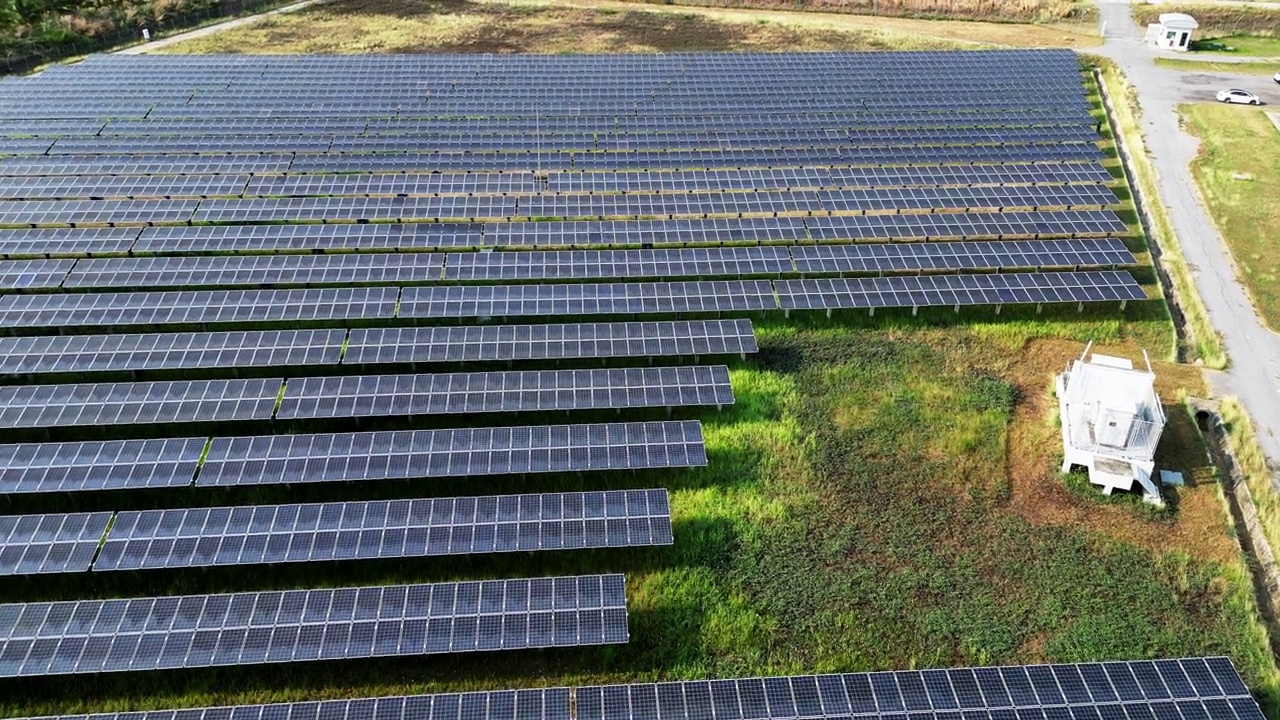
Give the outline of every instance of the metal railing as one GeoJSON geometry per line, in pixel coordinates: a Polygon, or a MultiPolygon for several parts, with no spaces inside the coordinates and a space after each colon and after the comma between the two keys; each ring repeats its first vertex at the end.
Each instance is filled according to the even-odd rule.
{"type": "Polygon", "coordinates": [[[1071,442],[1076,448],[1095,453],[1132,460],[1148,460],[1153,457],[1163,428],[1163,423],[1157,423],[1147,416],[1109,411],[1105,414],[1116,420],[1119,425],[1128,425],[1128,432],[1124,439],[1124,445],[1113,445],[1102,442],[1102,433],[1098,433],[1094,424],[1099,415],[1099,404],[1091,403],[1077,409],[1069,414],[1082,419],[1071,427],[1071,442]]]}

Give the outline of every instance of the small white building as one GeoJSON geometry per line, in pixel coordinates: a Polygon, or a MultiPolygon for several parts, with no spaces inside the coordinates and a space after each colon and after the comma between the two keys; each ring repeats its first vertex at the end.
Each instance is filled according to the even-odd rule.
{"type": "Polygon", "coordinates": [[[1183,52],[1187,51],[1194,31],[1198,28],[1198,23],[1192,16],[1182,13],[1164,13],[1159,15],[1158,22],[1147,25],[1146,42],[1158,48],[1183,52]]]}
{"type": "Polygon", "coordinates": [[[1142,487],[1145,500],[1157,504],[1162,502],[1160,492],[1152,477],[1155,451],[1166,420],[1159,398],[1154,389],[1155,376],[1148,362],[1146,370],[1135,369],[1129,360],[1095,353],[1090,357],[1091,344],[1057,379],[1056,386],[1059,401],[1064,454],[1062,472],[1068,472],[1073,465],[1088,468],[1090,482],[1101,487],[1108,496],[1114,490],[1132,491],[1135,481],[1142,487]]]}

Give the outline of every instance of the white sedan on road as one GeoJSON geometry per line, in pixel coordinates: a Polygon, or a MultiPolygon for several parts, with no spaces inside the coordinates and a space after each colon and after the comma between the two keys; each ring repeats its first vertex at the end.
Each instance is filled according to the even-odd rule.
{"type": "Polygon", "coordinates": [[[1216,95],[1217,100],[1221,102],[1228,103],[1256,105],[1261,104],[1259,97],[1247,91],[1241,89],[1234,88],[1218,91],[1216,95]]]}
{"type": "Polygon", "coordinates": [[[1273,77],[1273,79],[1276,83],[1280,84],[1280,72],[1277,72],[1273,77]]]}

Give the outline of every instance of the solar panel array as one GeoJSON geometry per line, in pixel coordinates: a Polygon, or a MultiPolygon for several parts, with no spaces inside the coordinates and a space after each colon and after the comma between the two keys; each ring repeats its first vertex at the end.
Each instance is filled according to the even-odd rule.
{"type": "Polygon", "coordinates": [[[280,435],[202,437],[135,440],[37,442],[0,445],[0,493],[17,494],[212,485],[241,485],[424,478],[484,475],[696,467],[708,464],[699,421],[651,421],[641,422],[280,435]]]}
{"type": "MultiPolygon", "coordinates": [[[[594,489],[595,473],[699,467],[708,463],[700,421],[734,401],[729,367],[709,358],[756,353],[752,313],[1107,302],[1121,308],[1148,295],[1127,269],[1138,264],[1128,229],[1074,55],[1064,50],[965,53],[592,56],[203,57],[103,56],[0,83],[0,422],[0,492],[43,513],[0,517],[0,574],[92,573],[379,559],[428,563],[446,555],[663,546],[674,542],[667,491],[594,489]],[[327,483],[352,483],[341,496],[359,498],[377,481],[376,499],[249,505],[234,500],[298,484],[324,498],[327,483]],[[483,477],[545,474],[549,485],[578,472],[570,491],[496,495],[483,477]],[[101,493],[113,511],[45,513],[64,493],[101,493]],[[445,496],[390,482],[451,483],[445,496]]],[[[0,677],[13,677],[619,643],[629,640],[623,577],[609,575],[0,604],[0,677]]],[[[709,704],[723,685],[675,684],[685,705],[650,705],[672,690],[579,688],[575,712],[585,720],[647,720],[722,713],[727,720],[764,720],[746,684],[733,705],[709,704]]],[[[494,720],[537,720],[573,693],[482,695],[494,720]]],[[[792,680],[791,698],[809,697],[807,681],[792,680]]]]}
{"type": "Polygon", "coordinates": [[[628,639],[623,578],[620,574],[409,585],[91,600],[0,605],[0,677],[19,677],[431,654],[620,643],[628,639]]]}
{"type": "Polygon", "coordinates": [[[888,719],[906,717],[989,720],[1076,718],[1262,720],[1263,713],[1227,657],[1207,657],[1144,661],[937,669],[510,690],[366,698],[50,717],[37,720],[258,720],[316,720],[323,717],[350,720],[735,720],[822,720],[844,718],[888,719]]]}

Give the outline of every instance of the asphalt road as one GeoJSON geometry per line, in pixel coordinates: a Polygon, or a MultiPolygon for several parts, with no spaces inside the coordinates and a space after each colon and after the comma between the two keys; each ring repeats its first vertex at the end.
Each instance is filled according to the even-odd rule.
{"type": "Polygon", "coordinates": [[[1156,53],[1141,41],[1141,31],[1132,21],[1128,2],[1098,0],[1100,19],[1106,23],[1106,39],[1103,47],[1093,51],[1115,60],[1134,86],[1141,107],[1147,150],[1157,172],[1159,192],[1211,320],[1222,335],[1231,366],[1224,372],[1209,372],[1214,391],[1218,394],[1239,397],[1256,426],[1259,442],[1273,468],[1280,465],[1280,336],[1266,328],[1253,308],[1225,244],[1204,207],[1188,166],[1197,154],[1198,141],[1182,131],[1175,108],[1182,103],[1213,99],[1214,93],[1224,87],[1239,87],[1256,92],[1273,107],[1280,106],[1280,88],[1266,76],[1185,72],[1155,66],[1156,53]]]}

